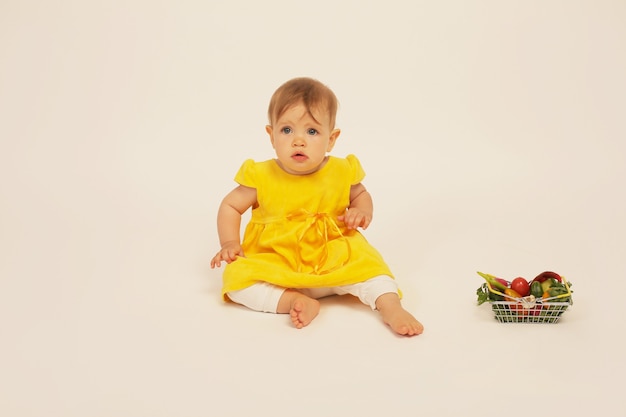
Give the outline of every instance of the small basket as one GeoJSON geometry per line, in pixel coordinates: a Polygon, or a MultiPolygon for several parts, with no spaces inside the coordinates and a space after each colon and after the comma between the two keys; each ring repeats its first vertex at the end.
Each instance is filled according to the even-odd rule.
{"type": "Polygon", "coordinates": [[[502,323],[556,323],[562,315],[572,303],[571,292],[566,280],[562,279],[568,293],[545,299],[535,299],[534,295],[514,299],[504,294],[495,289],[487,282],[487,287],[490,292],[504,297],[506,301],[489,301],[495,316],[496,320],[502,323]],[[565,301],[559,301],[565,299],[565,301]]]}

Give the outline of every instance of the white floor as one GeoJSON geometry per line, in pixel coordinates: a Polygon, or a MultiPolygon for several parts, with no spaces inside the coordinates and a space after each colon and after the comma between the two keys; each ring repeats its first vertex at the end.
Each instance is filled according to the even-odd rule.
{"type": "Polygon", "coordinates": [[[0,4],[0,415],[10,417],[373,415],[467,416],[626,415],[622,376],[626,373],[624,326],[626,129],[622,118],[626,111],[626,4],[617,1],[469,2],[305,3],[289,1],[252,2],[32,1],[0,4]],[[357,154],[368,173],[365,183],[376,201],[375,221],[365,234],[388,260],[404,292],[404,304],[426,325],[424,335],[410,339],[394,336],[367,307],[346,298],[325,298],[320,316],[306,329],[294,330],[285,316],[255,313],[220,301],[220,272],[207,264],[217,247],[215,216],[220,199],[233,186],[232,177],[245,158],[268,159],[274,155],[264,132],[266,104],[277,85],[299,74],[318,78],[333,87],[341,102],[338,122],[343,131],[334,155],[357,154]],[[476,307],[477,270],[512,278],[555,269],[573,282],[574,304],[555,325],[497,324],[487,305],[476,307]]]}

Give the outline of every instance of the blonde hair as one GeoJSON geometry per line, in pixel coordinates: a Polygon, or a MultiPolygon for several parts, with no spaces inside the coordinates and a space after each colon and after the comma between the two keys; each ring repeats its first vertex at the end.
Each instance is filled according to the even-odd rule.
{"type": "Polygon", "coordinates": [[[292,79],[284,83],[275,91],[271,98],[268,110],[268,116],[270,124],[277,120],[283,113],[291,107],[300,103],[304,105],[309,115],[315,120],[315,118],[310,109],[327,110],[330,120],[330,128],[334,129],[338,104],[337,98],[331,89],[317,80],[306,77],[301,77],[292,79]]]}

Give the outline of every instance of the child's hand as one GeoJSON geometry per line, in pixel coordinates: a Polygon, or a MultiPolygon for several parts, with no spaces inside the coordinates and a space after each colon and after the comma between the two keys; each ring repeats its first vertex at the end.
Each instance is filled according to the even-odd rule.
{"type": "Polygon", "coordinates": [[[211,261],[211,268],[220,267],[221,265],[221,260],[229,264],[234,261],[239,257],[243,257],[244,255],[243,250],[239,242],[226,242],[222,247],[219,252],[215,255],[211,261]]]}
{"type": "Polygon", "coordinates": [[[338,216],[338,220],[344,222],[344,223],[348,229],[355,229],[359,227],[365,230],[368,227],[372,220],[372,214],[361,210],[357,208],[348,208],[345,215],[338,216]]]}

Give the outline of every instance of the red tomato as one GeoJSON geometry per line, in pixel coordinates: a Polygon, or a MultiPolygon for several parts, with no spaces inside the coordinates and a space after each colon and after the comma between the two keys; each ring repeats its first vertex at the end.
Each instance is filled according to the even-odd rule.
{"type": "Polygon", "coordinates": [[[530,293],[530,285],[527,280],[522,277],[518,277],[511,281],[511,289],[512,289],[518,293],[523,297],[528,296],[530,293]]]}

